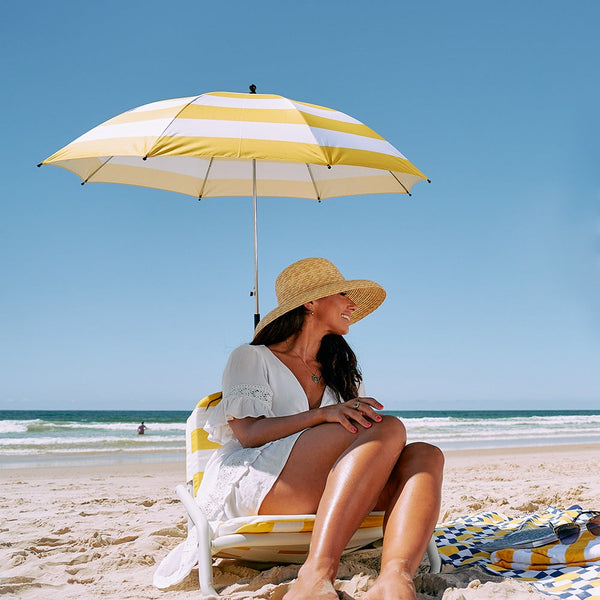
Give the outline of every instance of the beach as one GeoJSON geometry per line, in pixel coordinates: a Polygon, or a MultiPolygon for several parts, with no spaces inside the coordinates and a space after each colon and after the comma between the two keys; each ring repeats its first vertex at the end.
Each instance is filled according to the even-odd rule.
{"type": "MultiPolygon", "coordinates": [[[[81,600],[100,598],[185,600],[199,597],[196,570],[176,587],[162,591],[152,586],[152,576],[159,561],[185,537],[187,525],[183,509],[175,496],[174,487],[185,480],[183,460],[172,461],[4,469],[0,475],[0,593],[7,598],[81,600]]],[[[530,513],[550,505],[564,509],[576,503],[587,509],[600,509],[600,473],[597,467],[600,444],[446,451],[445,477],[440,522],[486,510],[496,510],[510,516],[530,513]]],[[[527,584],[490,575],[478,567],[458,570],[446,566],[440,575],[427,574],[425,564],[416,581],[419,599],[469,600],[475,598],[548,598],[527,584]]],[[[255,565],[218,561],[214,569],[215,586],[225,598],[282,598],[298,567],[294,565],[260,569],[255,565]]],[[[343,558],[335,585],[342,599],[360,598],[374,579],[380,550],[369,549],[343,558]]]]}

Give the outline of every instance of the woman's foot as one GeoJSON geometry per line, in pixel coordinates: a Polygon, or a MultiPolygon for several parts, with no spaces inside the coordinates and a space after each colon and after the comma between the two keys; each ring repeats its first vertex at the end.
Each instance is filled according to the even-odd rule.
{"type": "Polygon", "coordinates": [[[402,570],[398,570],[393,572],[385,574],[380,574],[375,583],[361,598],[361,600],[416,600],[417,598],[412,576],[409,572],[402,570]]]}
{"type": "Polygon", "coordinates": [[[314,570],[312,571],[304,565],[300,570],[297,578],[283,598],[283,600],[338,600],[338,596],[329,577],[314,570]]]}

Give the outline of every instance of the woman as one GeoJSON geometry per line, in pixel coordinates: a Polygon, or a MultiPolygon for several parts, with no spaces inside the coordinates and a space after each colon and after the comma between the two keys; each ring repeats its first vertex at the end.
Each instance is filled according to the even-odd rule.
{"type": "Polygon", "coordinates": [[[353,324],[377,308],[385,299],[385,291],[377,283],[366,280],[346,280],[332,263],[320,257],[298,261],[282,271],[276,282],[278,306],[259,322],[251,345],[242,346],[233,352],[223,374],[223,400],[214,408],[205,428],[210,438],[223,444],[208,463],[198,497],[207,500],[202,507],[210,521],[254,514],[284,514],[317,513],[309,554],[285,600],[337,600],[333,586],[342,550],[367,514],[373,510],[385,510],[381,573],[363,600],[416,598],[412,580],[429,541],[439,513],[443,458],[438,448],[424,443],[406,444],[406,432],[400,420],[376,412],[383,407],[376,399],[366,396],[354,354],[343,337],[353,324]]]}

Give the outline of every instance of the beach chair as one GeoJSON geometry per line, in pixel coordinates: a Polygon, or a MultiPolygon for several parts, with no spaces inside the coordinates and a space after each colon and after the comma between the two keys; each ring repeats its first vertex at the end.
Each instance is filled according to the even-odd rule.
{"type": "MultiPolygon", "coordinates": [[[[209,412],[221,399],[222,395],[218,392],[202,399],[187,420],[186,429],[186,465],[187,485],[181,484],[175,489],[188,514],[188,526],[195,525],[199,541],[197,555],[200,589],[204,596],[220,597],[213,587],[212,560],[217,557],[269,563],[302,563],[307,556],[315,514],[289,515],[263,515],[235,518],[211,527],[196,503],[195,498],[202,479],[204,467],[209,456],[220,445],[209,440],[203,427],[209,412]]],[[[344,555],[382,538],[383,512],[372,512],[366,518],[344,549],[344,555]]],[[[433,537],[427,549],[432,572],[437,573],[441,571],[441,561],[433,537]]]]}

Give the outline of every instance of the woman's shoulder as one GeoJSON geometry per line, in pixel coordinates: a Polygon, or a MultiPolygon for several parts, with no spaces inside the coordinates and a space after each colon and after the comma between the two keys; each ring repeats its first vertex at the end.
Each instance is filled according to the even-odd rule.
{"type": "Polygon", "coordinates": [[[259,345],[243,344],[234,349],[229,356],[228,363],[229,367],[233,366],[250,365],[254,366],[265,363],[268,359],[269,350],[266,346],[259,345]]]}
{"type": "Polygon", "coordinates": [[[266,346],[260,345],[254,345],[247,343],[239,346],[232,351],[229,358],[259,357],[263,357],[265,353],[266,346]]]}
{"type": "Polygon", "coordinates": [[[223,373],[223,385],[224,389],[236,384],[258,384],[262,385],[269,380],[269,374],[271,370],[271,366],[268,355],[271,352],[264,346],[257,346],[245,344],[238,347],[231,352],[223,373]]]}

